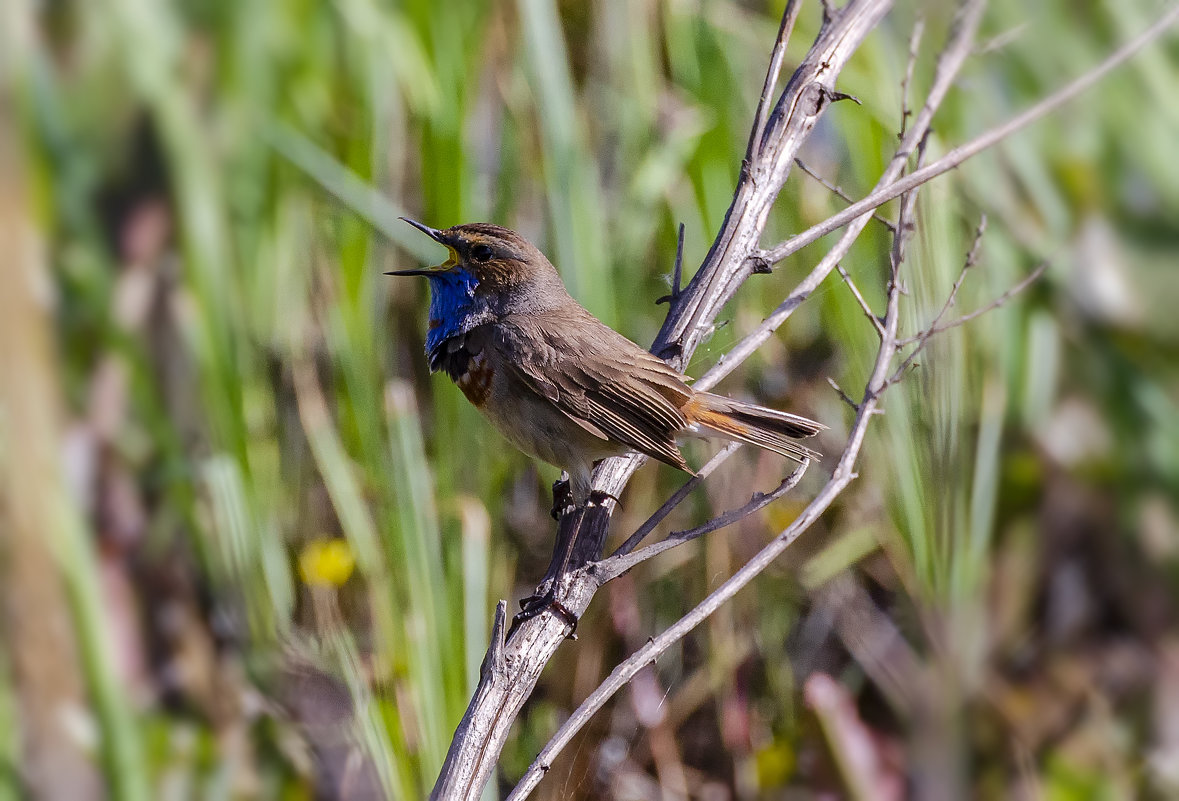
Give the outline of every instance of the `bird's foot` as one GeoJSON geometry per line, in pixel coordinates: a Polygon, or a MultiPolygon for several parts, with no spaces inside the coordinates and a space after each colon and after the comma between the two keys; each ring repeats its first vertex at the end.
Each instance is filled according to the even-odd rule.
{"type": "Polygon", "coordinates": [[[547,589],[542,590],[543,584],[538,588],[536,593],[520,601],[521,612],[513,617],[513,627],[517,626],[530,619],[537,616],[550,609],[567,623],[571,627],[565,638],[575,640],[579,618],[556,597],[558,581],[550,581],[547,589]]]}
{"type": "Polygon", "coordinates": [[[576,509],[568,474],[563,472],[560,478],[552,485],[553,503],[550,513],[554,520],[560,521],[562,517],[576,509]]]}

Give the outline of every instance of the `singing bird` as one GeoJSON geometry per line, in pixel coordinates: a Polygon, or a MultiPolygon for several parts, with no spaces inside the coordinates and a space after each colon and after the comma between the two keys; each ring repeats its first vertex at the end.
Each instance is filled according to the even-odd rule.
{"type": "Polygon", "coordinates": [[[436,268],[395,271],[386,274],[429,278],[430,300],[426,352],[431,372],[445,371],[467,398],[517,449],[567,471],[575,505],[589,501],[591,469],[602,459],[636,451],[692,474],[675,441],[681,436],[715,437],[748,443],[800,462],[818,455],[794,440],[816,434],[826,426],[804,417],[692,389],[672,367],[598,320],[570,296],[553,265],[538,249],[515,231],[489,223],[468,223],[441,230],[401,218],[449,249],[449,258],[436,268]]]}

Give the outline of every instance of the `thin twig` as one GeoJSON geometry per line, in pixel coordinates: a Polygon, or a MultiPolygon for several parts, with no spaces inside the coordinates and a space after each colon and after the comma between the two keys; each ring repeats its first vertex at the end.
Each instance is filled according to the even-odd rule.
{"type": "Polygon", "coordinates": [[[859,404],[857,403],[848,395],[844,391],[834,379],[830,377],[827,377],[827,381],[839,396],[841,400],[845,402],[853,411],[858,412],[859,410],[859,404]]]}
{"type": "MultiPolygon", "coordinates": [[[[906,254],[907,243],[916,227],[916,205],[921,186],[918,186],[901,196],[896,228],[890,253],[890,275],[888,287],[890,310],[894,308],[900,294],[906,294],[900,274],[906,254]]],[[[926,129],[920,138],[916,150],[914,169],[919,169],[924,161],[930,130],[926,129]]],[[[881,341],[890,341],[894,354],[898,350],[897,339],[897,325],[894,319],[891,329],[887,327],[881,341]]],[[[890,377],[876,388],[869,384],[865,391],[866,395],[870,392],[876,397],[892,384],[890,377]]]]}
{"type": "Polygon", "coordinates": [[[1028,28],[1028,22],[1022,22],[1005,31],[1001,32],[990,39],[981,43],[978,49],[979,54],[987,54],[1004,48],[1013,41],[1020,37],[1028,28]]]}
{"type": "Polygon", "coordinates": [[[682,268],[685,232],[685,225],[681,222],[678,227],[677,242],[677,247],[673,270],[671,291],[669,295],[662,296],[655,301],[656,305],[667,302],[673,304],[678,300],[681,294],[682,268]]]}
{"type": "Polygon", "coordinates": [[[987,215],[983,214],[975,231],[971,245],[965,258],[961,269],[943,305],[931,323],[925,330],[914,336],[900,341],[899,345],[903,347],[914,342],[918,343],[918,351],[922,348],[923,344],[939,325],[946,312],[955,304],[959,292],[968,272],[977,264],[981,249],[981,242],[986,230],[988,220],[987,215]]]}
{"type": "MultiPolygon", "coordinates": [[[[890,250],[890,258],[891,272],[890,281],[898,283],[900,265],[904,260],[908,241],[915,229],[916,201],[921,187],[917,187],[901,196],[896,230],[893,239],[893,244],[890,250]]],[[[925,159],[929,131],[927,131],[918,144],[914,168],[919,170],[925,159]]],[[[901,288],[902,294],[905,289],[901,288]]]]}
{"type": "Polygon", "coordinates": [[[931,336],[962,325],[978,317],[1002,306],[1013,297],[1023,291],[1041,277],[1050,264],[1045,261],[1040,264],[1026,277],[1018,283],[1011,287],[990,303],[953,321],[937,327],[929,331],[931,336]]]}
{"type": "Polygon", "coordinates": [[[633,553],[616,554],[596,564],[594,573],[599,582],[603,584],[621,575],[641,563],[666,551],[702,536],[733,524],[748,517],[784,495],[800,482],[809,464],[809,460],[805,460],[782,481],[778,487],[768,493],[755,493],[745,505],[725,512],[694,528],[669,534],[665,539],[633,553]]]}
{"type": "MultiPolygon", "coordinates": [[[[796,157],[793,162],[806,174],[841,199],[848,203],[854,202],[852,198],[838,185],[833,184],[800,159],[796,157]]],[[[894,223],[877,212],[873,212],[872,218],[886,227],[890,232],[894,230],[894,223]]]]}
{"type": "MultiPolygon", "coordinates": [[[[901,195],[896,227],[893,232],[893,242],[890,252],[890,278],[889,291],[905,292],[900,281],[900,269],[905,257],[907,243],[916,227],[916,203],[920,187],[901,195]]],[[[908,105],[908,98],[913,69],[915,65],[921,36],[924,26],[919,19],[910,40],[910,55],[905,75],[902,82],[901,117],[901,127],[897,137],[902,143],[906,141],[906,125],[911,112],[908,105]]],[[[914,168],[919,169],[924,160],[931,129],[927,128],[921,134],[917,144],[914,168]]],[[[962,27],[961,20],[969,6],[960,9],[955,21],[955,28],[962,27]]],[[[981,1],[979,7],[981,12],[981,1]]]]}
{"type": "MultiPolygon", "coordinates": [[[[807,175],[841,199],[850,204],[856,201],[839,186],[830,182],[807,164],[800,158],[796,157],[793,162],[807,175]]],[[[891,221],[881,220],[891,227],[891,221]]]]}
{"type": "Polygon", "coordinates": [[[1000,142],[1030,124],[1044,117],[1091,87],[1158,37],[1179,19],[1179,5],[1175,5],[1148,28],[1121,47],[1097,66],[1021,113],[970,141],[953,149],[941,158],[899,180],[886,184],[846,209],[779,244],[761,252],[760,257],[771,263],[776,263],[812,243],[904,193],[958,166],[968,159],[1000,142]]]}
{"type": "Polygon", "coordinates": [[[672,295],[676,300],[681,293],[682,283],[682,271],[685,236],[685,225],[681,221],[678,226],[677,237],[677,247],[673,273],[672,295]]]}
{"type": "Polygon", "coordinates": [[[849,273],[843,268],[841,264],[837,264],[836,268],[849,288],[864,314],[872,324],[879,337],[883,338],[884,334],[883,324],[878,316],[873,312],[849,273]]]}
{"type": "Polygon", "coordinates": [[[919,52],[920,42],[924,32],[924,19],[919,17],[915,22],[910,36],[908,61],[901,85],[901,99],[902,109],[900,131],[897,138],[903,140],[907,131],[908,120],[912,114],[909,104],[909,99],[913,75],[919,52]]]}

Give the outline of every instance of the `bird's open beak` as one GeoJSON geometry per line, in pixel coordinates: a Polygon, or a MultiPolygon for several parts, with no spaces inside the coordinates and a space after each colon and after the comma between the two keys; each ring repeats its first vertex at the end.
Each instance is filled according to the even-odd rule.
{"type": "Polygon", "coordinates": [[[442,244],[446,244],[444,232],[433,228],[407,217],[402,216],[398,218],[414,227],[426,234],[436,241],[442,244]]]}
{"type": "Polygon", "coordinates": [[[444,231],[430,227],[407,217],[403,216],[399,218],[429,236],[436,241],[447,247],[450,252],[450,258],[444,263],[433,268],[402,270],[385,272],[384,275],[399,276],[430,276],[454,266],[457,262],[456,252],[448,240],[444,231]]]}

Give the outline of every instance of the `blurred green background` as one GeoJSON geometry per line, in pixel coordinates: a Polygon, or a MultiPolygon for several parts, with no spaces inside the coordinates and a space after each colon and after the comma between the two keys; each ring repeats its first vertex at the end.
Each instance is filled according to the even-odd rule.
{"type": "MultiPolygon", "coordinates": [[[[0,217],[4,299],[0,301],[0,532],[4,635],[0,666],[0,798],[205,799],[424,798],[478,674],[496,598],[522,598],[542,574],[551,548],[548,487],[556,472],[516,454],[423,359],[425,287],[380,274],[437,259],[436,247],[394,218],[404,212],[437,227],[483,219],[517,228],[543,248],[584,306],[641,344],[657,332],[681,220],[689,270],[703,258],[730,201],[782,4],[723,0],[205,2],[7,0],[0,29],[0,217]]],[[[923,190],[904,299],[908,334],[933,317],[957,275],[981,214],[990,225],[952,316],[985,304],[1046,259],[1046,278],[1012,303],[935,341],[908,380],[888,394],[853,487],[782,561],[619,696],[548,772],[538,799],[1167,798],[1179,793],[1179,104],[1179,47],[1173,34],[1062,111],[923,190]]],[[[506,748],[491,799],[514,782],[562,718],[630,651],[678,618],[794,517],[835,461],[829,457],[794,494],[758,516],[659,558],[609,586],[549,668],[506,748]]],[[[1156,0],[996,2],[988,6],[978,47],[936,120],[931,155],[966,140],[1084,71],[1160,13],[1156,0]]],[[[875,352],[875,335],[836,276],[721,389],[829,423],[819,449],[836,455],[851,418],[826,378],[857,395],[875,352]]],[[[808,166],[855,197],[869,190],[895,146],[909,35],[917,15],[926,20],[913,97],[919,106],[953,9],[902,3],[853,59],[838,85],[863,103],[833,105],[802,153],[808,166]]],[[[784,296],[821,254],[822,242],[748,282],[688,371],[698,376],[784,296]]],[[[681,529],[776,485],[789,464],[742,451],[663,527],[681,529]]],[[[767,245],[840,209],[842,200],[796,169],[765,232],[767,245]]],[[[844,265],[880,310],[887,267],[888,230],[874,223],[844,265]]],[[[630,484],[614,536],[632,531],[683,477],[650,465],[630,484]]],[[[808,48],[820,21],[819,3],[807,3],[787,53],[787,73],[808,48]]]]}

